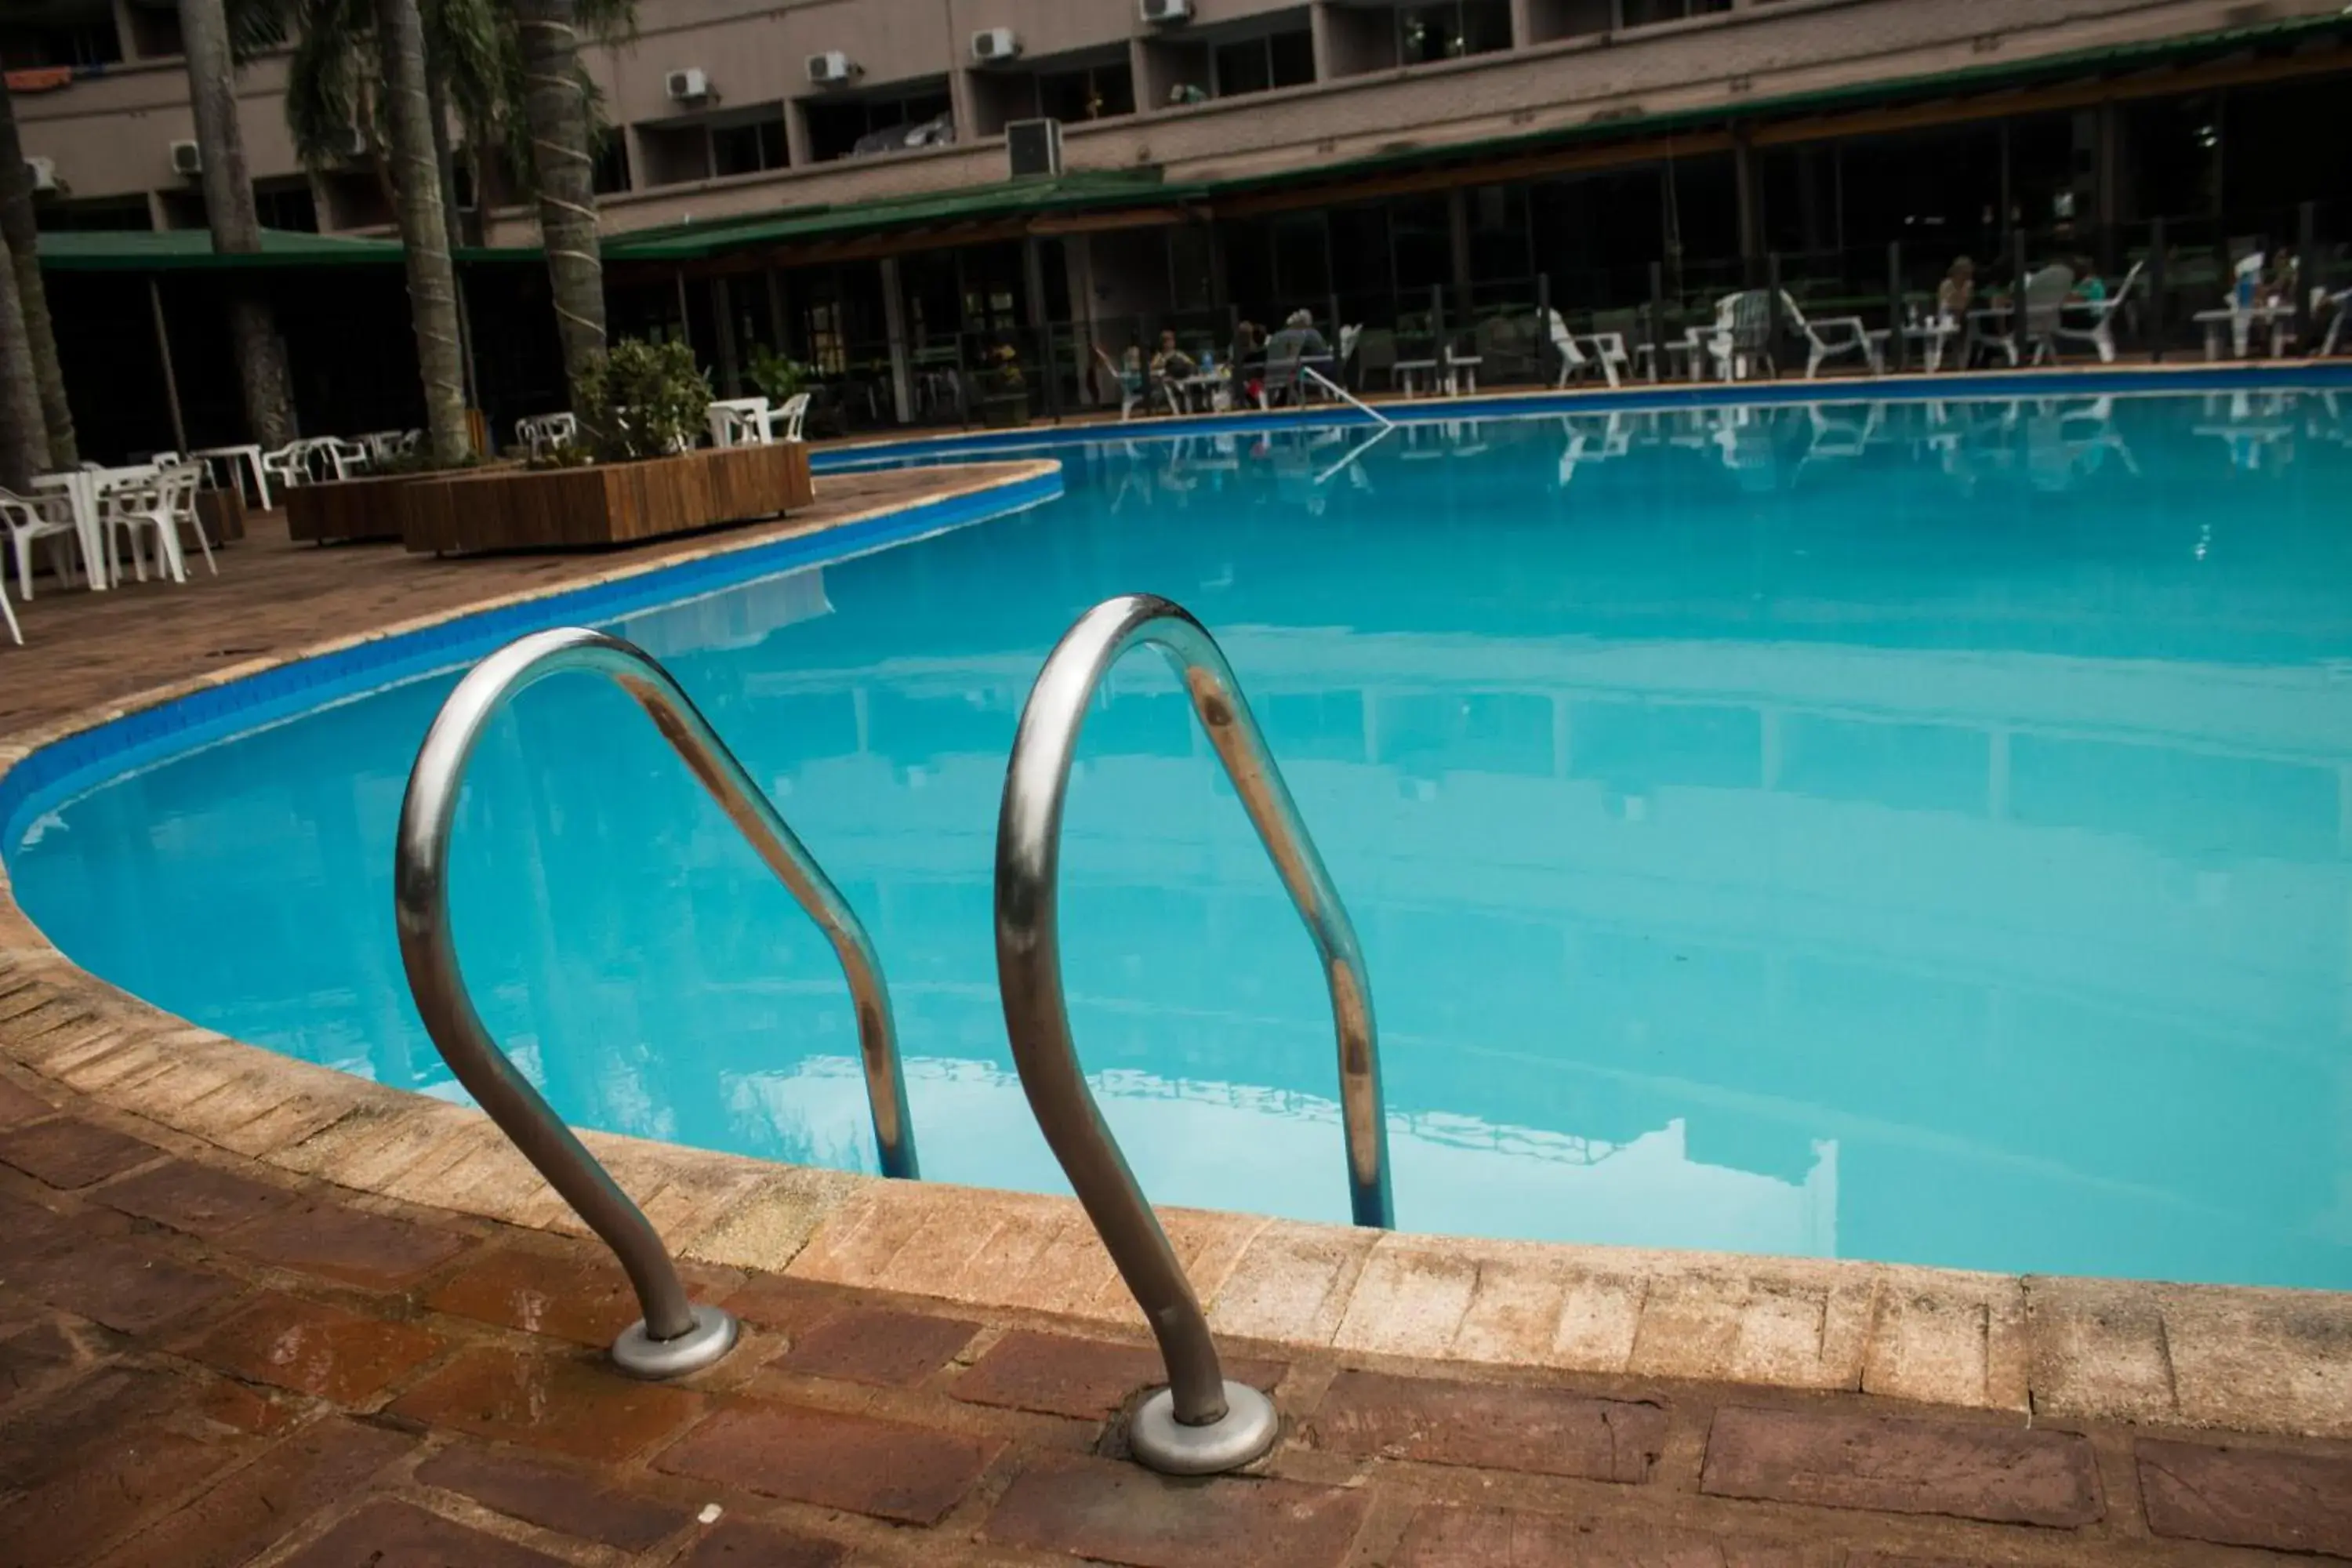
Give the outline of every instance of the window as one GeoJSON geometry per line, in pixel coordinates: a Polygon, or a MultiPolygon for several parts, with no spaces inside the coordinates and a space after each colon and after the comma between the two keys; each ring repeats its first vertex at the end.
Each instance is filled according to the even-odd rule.
{"type": "Polygon", "coordinates": [[[1732,8],[1732,0],[1622,0],[1621,27],[1630,28],[1728,11],[1732,8]]]}
{"type": "MultiPolygon", "coordinates": [[[[626,192],[632,187],[626,138],[614,129],[599,137],[592,177],[593,193],[602,195],[626,192]]],[[[460,205],[472,205],[469,201],[460,205]]]]}
{"type": "Polygon", "coordinates": [[[46,8],[47,14],[39,22],[0,28],[0,66],[11,68],[64,66],[84,67],[117,63],[124,57],[110,9],[103,5],[75,7],[61,5],[46,8]]]}
{"type": "Polygon", "coordinates": [[[1231,97],[1311,82],[1314,79],[1312,35],[1307,29],[1293,29],[1262,37],[1219,44],[1213,49],[1212,68],[1215,97],[1231,97]]]}
{"type": "Polygon", "coordinates": [[[1440,0],[1433,4],[1407,5],[1398,10],[1398,55],[1400,63],[1407,66],[1508,49],[1512,43],[1508,0],[1440,0]]]}
{"type": "Polygon", "coordinates": [[[273,186],[257,184],[254,193],[257,219],[263,227],[288,231],[315,233],[320,229],[314,195],[307,180],[273,186]]]}
{"type": "Polygon", "coordinates": [[[945,89],[887,97],[810,100],[805,104],[811,156],[816,162],[835,160],[863,152],[869,153],[903,150],[909,145],[933,145],[954,141],[950,97],[945,89]],[[926,133],[921,128],[935,126],[945,132],[926,133]]]}
{"type": "Polygon", "coordinates": [[[44,232],[109,231],[145,231],[152,229],[152,217],[143,195],[75,202],[39,201],[35,207],[37,228],[44,232]]]}
{"type": "Polygon", "coordinates": [[[786,167],[788,162],[785,132],[780,104],[761,111],[761,118],[740,122],[715,123],[710,127],[712,170],[718,177],[752,174],[786,167]]]}
{"type": "Polygon", "coordinates": [[[1043,116],[1067,123],[1132,114],[1135,110],[1132,73],[1129,63],[1122,61],[1062,71],[1040,73],[1037,79],[1038,107],[1043,116]]]}

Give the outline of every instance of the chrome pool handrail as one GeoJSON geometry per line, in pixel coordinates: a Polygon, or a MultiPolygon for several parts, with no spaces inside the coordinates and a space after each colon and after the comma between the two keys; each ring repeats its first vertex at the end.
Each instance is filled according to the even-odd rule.
{"type": "Polygon", "coordinates": [[[608,676],[632,697],[779,879],[824,931],[843,967],[852,993],[877,1146],[886,1175],[913,1179],[919,1171],[887,993],[872,943],[845,900],[684,691],[656,659],[629,642],[584,628],[558,628],[522,637],[486,658],[457,684],[436,714],[412,768],[398,826],[395,854],[395,909],[400,951],[416,1005],[431,1037],[460,1084],[611,1250],[631,1279],[645,1316],[613,1345],[614,1363],[642,1377],[678,1376],[719,1361],[736,1342],[737,1325],[722,1310],[691,1303],[667,1248],[644,1215],[490,1037],[471,1001],[455,952],[447,900],[447,852],[467,762],[491,718],[520,690],[562,670],[586,670],[608,676]]]}
{"type": "Polygon", "coordinates": [[[1270,1447],[1276,1432],[1273,1407],[1258,1391],[1225,1380],[1198,1297],[1087,1087],[1071,1038],[1058,952],[1057,880],[1063,808],[1078,731],[1093,695],[1109,668],[1138,642],[1157,646],[1174,668],[1321,956],[1335,1017],[1352,1213],[1360,1226],[1392,1225],[1386,1133],[1371,998],[1353,928],[1226,660],[1212,636],[1181,606],[1150,595],[1107,600],[1079,618],[1049,656],[1024,709],[1008,769],[999,819],[995,883],[995,923],[1000,987],[1015,1067],[1042,1131],[1160,1343],[1171,1383],[1137,1412],[1129,1445],[1147,1465],[1179,1473],[1209,1473],[1243,1465],[1270,1447]]]}

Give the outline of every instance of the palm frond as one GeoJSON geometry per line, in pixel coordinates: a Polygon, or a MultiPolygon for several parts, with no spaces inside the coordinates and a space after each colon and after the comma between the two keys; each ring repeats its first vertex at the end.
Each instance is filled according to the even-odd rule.
{"type": "Polygon", "coordinates": [[[299,0],[223,0],[223,8],[227,23],[233,60],[241,65],[283,46],[293,31],[294,15],[299,0]]]}

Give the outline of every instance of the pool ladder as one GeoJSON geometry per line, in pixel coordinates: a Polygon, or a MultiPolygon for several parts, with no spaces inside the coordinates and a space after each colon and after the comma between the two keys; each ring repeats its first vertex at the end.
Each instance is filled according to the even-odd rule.
{"type": "MultiPolygon", "coordinates": [[[[1229,666],[1212,636],[1181,606],[1152,595],[1121,595],[1083,615],[1050,654],[1025,703],[1007,771],[998,825],[994,920],[1001,995],[1017,1071],[1039,1126],[1159,1342],[1170,1381],[1138,1408],[1129,1443],[1138,1459],[1166,1473],[1209,1474],[1241,1467],[1270,1449],[1279,1427],[1272,1404],[1258,1390],[1226,1380],[1201,1303],[1084,1080],[1071,1037],[1058,954],[1057,876],[1062,816],[1077,736],[1087,710],[1109,668],[1138,644],[1155,646],[1173,668],[1318,952],[1334,1015],[1351,1212],[1358,1226],[1390,1228],[1393,1212],[1374,1015],[1357,936],[1229,666]]],[[[656,660],[629,643],[590,630],[562,629],[527,636],[488,658],[458,684],[434,721],[411,773],[396,843],[395,899],[403,960],[426,1029],[461,1084],[621,1260],[646,1312],[612,1347],[615,1364],[641,1377],[677,1377],[712,1364],[733,1347],[739,1328],[722,1310],[688,1301],[669,1253],[639,1210],[489,1037],[472,1005],[455,958],[446,902],[447,847],[466,765],[485,725],[516,691],[562,669],[604,672],[631,694],[833,943],[852,988],[875,1131],[886,1175],[912,1179],[919,1174],[887,990],[869,939],[839,893],[682,690],[656,660]]]]}

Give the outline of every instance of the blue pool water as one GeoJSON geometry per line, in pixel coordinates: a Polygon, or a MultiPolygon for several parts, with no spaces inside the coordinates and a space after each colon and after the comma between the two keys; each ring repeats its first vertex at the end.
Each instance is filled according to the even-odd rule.
{"type": "MultiPolygon", "coordinates": [[[[1399,1223],[1412,1229],[2192,1279],[2352,1287],[2352,425],[2324,397],[2258,395],[1553,416],[1401,430],[1362,451],[1363,430],[1065,445],[1066,499],[925,541],[630,618],[617,627],[670,663],[869,922],[894,988],[926,1174],[970,1184],[1062,1190],[1013,1078],[995,992],[990,905],[993,817],[1017,712],[1046,649],[1079,611],[1114,592],[1152,590],[1187,604],[1223,638],[1360,930],[1382,1028],[1399,1223]]],[[[849,1008],[831,953],[623,696],[574,676],[530,690],[484,743],[455,847],[458,944],[488,1018],[565,1115],[583,1124],[803,1162],[873,1168],[849,1008]]],[[[351,700],[18,813],[6,846],[19,899],[70,955],[157,1004],[244,1038],[426,1093],[454,1092],[406,998],[391,927],[391,833],[413,750],[454,673],[351,700]]],[[[1148,654],[1119,666],[1084,731],[1064,855],[1066,960],[1076,1035],[1109,1119],[1154,1199],[1337,1220],[1347,1215],[1329,1021],[1310,947],[1165,668],[1148,654]]]]}

